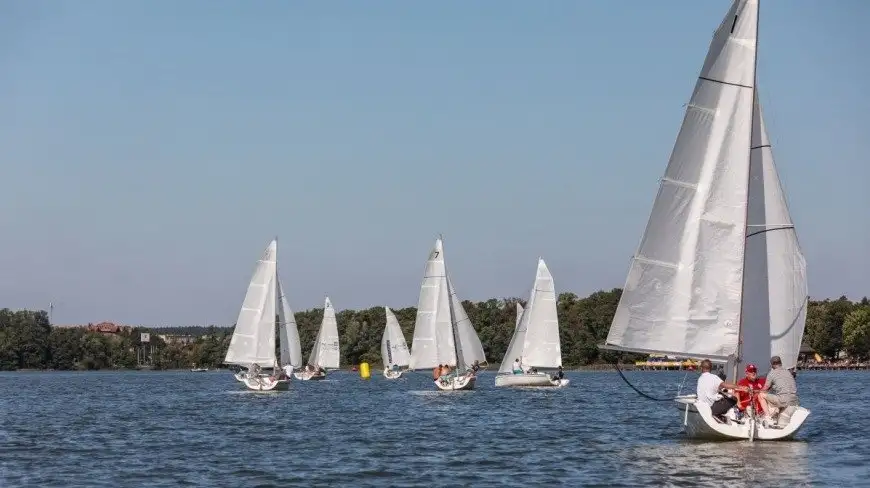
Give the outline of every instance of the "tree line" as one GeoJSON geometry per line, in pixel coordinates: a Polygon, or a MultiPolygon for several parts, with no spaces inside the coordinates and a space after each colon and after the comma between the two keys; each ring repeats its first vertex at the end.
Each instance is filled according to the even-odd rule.
{"type": "MultiPolygon", "coordinates": [[[[190,368],[194,365],[202,367],[218,367],[222,364],[234,327],[133,327],[112,335],[89,331],[84,327],[52,327],[45,311],[1,309],[0,314],[0,370],[37,369],[73,370],[136,369],[142,345],[139,334],[150,331],[152,341],[144,349],[153,350],[150,363],[156,369],[190,368]],[[164,341],[157,334],[193,336],[191,343],[164,341]]],[[[596,346],[604,342],[621,294],[621,289],[599,291],[582,298],[572,293],[560,293],[557,303],[563,363],[567,367],[635,360],[643,356],[602,351],[596,346]]],[[[835,359],[843,352],[856,359],[870,358],[870,302],[866,297],[855,303],[844,296],[838,299],[810,300],[808,307],[804,342],[825,359],[835,359]]],[[[381,365],[380,344],[385,322],[384,307],[373,307],[365,310],[344,310],[337,313],[343,367],[364,362],[381,365]]],[[[480,338],[489,362],[497,366],[505,353],[514,330],[517,302],[526,305],[522,299],[508,298],[476,302],[464,301],[463,305],[480,338]]],[[[295,313],[304,356],[306,361],[320,325],[324,309],[318,308],[295,313]]],[[[416,307],[393,309],[410,347],[416,315],[416,307]]]]}

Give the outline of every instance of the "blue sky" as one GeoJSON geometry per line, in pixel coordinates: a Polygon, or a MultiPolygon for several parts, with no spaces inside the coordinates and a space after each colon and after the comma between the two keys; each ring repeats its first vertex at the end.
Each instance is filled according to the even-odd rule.
{"type": "MultiPolygon", "coordinates": [[[[637,246],[711,36],[730,4],[728,0],[613,1],[365,2],[170,0],[59,2],[27,0],[0,4],[0,306],[42,308],[55,301],[55,323],[109,320],[146,325],[234,322],[255,262],[273,235],[279,236],[279,267],[294,310],[320,306],[327,292],[337,308],[415,305],[425,259],[438,232],[444,234],[446,256],[459,294],[467,300],[526,295],[539,255],[546,259],[560,291],[589,292],[623,286],[630,258],[637,246]]],[[[772,0],[762,2],[759,71],[761,96],[777,162],[808,263],[812,296],[870,295],[870,206],[867,133],[870,1],[772,0]]]]}

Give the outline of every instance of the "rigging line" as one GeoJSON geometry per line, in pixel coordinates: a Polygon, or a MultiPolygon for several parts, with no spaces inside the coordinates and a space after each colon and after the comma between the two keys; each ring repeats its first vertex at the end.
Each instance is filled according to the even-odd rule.
{"type": "Polygon", "coordinates": [[[619,367],[618,362],[614,362],[614,367],[626,384],[639,394],[644,397],[651,400],[656,401],[673,401],[673,398],[657,398],[647,394],[643,392],[634,386],[625,376],[622,371],[619,367]]]}

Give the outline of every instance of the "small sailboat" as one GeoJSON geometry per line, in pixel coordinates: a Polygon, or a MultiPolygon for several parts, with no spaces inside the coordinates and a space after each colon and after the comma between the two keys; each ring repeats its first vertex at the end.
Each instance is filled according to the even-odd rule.
{"type": "Polygon", "coordinates": [[[398,322],[392,311],[385,306],[386,324],[382,338],[381,349],[382,359],[384,363],[384,377],[388,379],[397,379],[401,377],[404,371],[401,368],[407,368],[410,359],[410,355],[405,338],[398,322]]]}
{"type": "Polygon", "coordinates": [[[473,364],[484,365],[486,361],[482,345],[454,289],[448,274],[444,258],[442,238],[438,238],[427,260],[420,292],[409,363],[409,370],[425,370],[430,371],[441,365],[449,365],[452,371],[434,381],[437,388],[444,391],[463,390],[473,389],[477,374],[472,370],[473,364]]]}
{"type": "Polygon", "coordinates": [[[318,380],[325,379],[327,370],[339,369],[340,353],[336,314],[330,299],[326,296],[324,304],[324,311],[321,325],[310,354],[308,362],[303,370],[293,374],[298,380],[318,380]]]}
{"type": "Polygon", "coordinates": [[[265,391],[287,389],[289,380],[289,372],[301,362],[298,332],[293,314],[286,301],[277,271],[277,238],[267,247],[262,258],[258,262],[244,299],[224,362],[242,368],[233,376],[248,388],[257,391],[265,391]],[[276,325],[280,332],[281,360],[276,355],[276,325]]]}
{"type": "Polygon", "coordinates": [[[555,290],[552,276],[543,259],[539,258],[535,280],[525,310],[517,303],[518,317],[513,335],[495,380],[495,386],[550,387],[567,386],[569,380],[551,376],[543,371],[537,373],[537,369],[554,369],[561,366],[561,353],[555,290]],[[513,367],[515,360],[519,360],[521,371],[514,371],[513,367]]]}
{"type": "Polygon", "coordinates": [[[209,370],[209,368],[205,367],[206,368],[196,367],[194,364],[194,367],[189,370],[192,372],[208,372],[209,370]]]}
{"type": "MultiPolygon", "coordinates": [[[[758,98],[756,72],[759,8],[758,0],[736,0],[715,33],[699,77],[637,253],[633,259],[621,298],[603,349],[703,359],[725,364],[731,382],[735,382],[741,364],[768,364],[773,355],[781,356],[784,368],[795,367],[805,327],[807,296],[806,262],[800,248],[774,161],[758,98]]],[[[780,414],[779,426],[766,427],[751,414],[742,424],[732,418],[721,424],[711,416],[710,406],[696,401],[695,394],[676,398],[685,432],[694,438],[775,440],[792,438],[811,413],[803,407],[790,407],[780,414]]]]}

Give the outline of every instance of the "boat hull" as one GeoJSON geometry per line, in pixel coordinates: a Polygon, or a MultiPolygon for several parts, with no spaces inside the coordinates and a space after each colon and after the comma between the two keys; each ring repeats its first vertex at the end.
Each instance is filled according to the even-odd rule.
{"type": "Polygon", "coordinates": [[[302,372],[294,372],[293,375],[297,380],[305,381],[322,380],[326,378],[326,374],[324,373],[300,371],[302,372]]]}
{"type": "Polygon", "coordinates": [[[495,377],[495,387],[560,387],[567,386],[570,380],[564,379],[560,380],[554,379],[549,375],[545,373],[533,373],[529,374],[500,374],[495,377]]]}
{"type": "Polygon", "coordinates": [[[260,377],[247,378],[242,382],[249,390],[258,391],[280,391],[289,389],[289,379],[276,379],[266,376],[258,376],[260,377]]]}
{"type": "Polygon", "coordinates": [[[405,371],[394,371],[389,369],[385,369],[383,372],[383,376],[387,379],[397,379],[401,378],[404,372],[405,371]]]}
{"type": "Polygon", "coordinates": [[[473,390],[476,380],[476,376],[469,374],[465,374],[467,375],[443,377],[438,380],[433,381],[437,388],[442,391],[450,391],[473,390]]]}
{"type": "Polygon", "coordinates": [[[791,440],[803,425],[810,413],[808,409],[801,407],[797,407],[791,416],[787,424],[779,428],[770,428],[763,426],[760,420],[746,419],[741,425],[730,419],[727,423],[720,423],[713,418],[710,407],[705,404],[696,404],[694,395],[690,396],[678,397],[675,401],[681,413],[681,419],[686,435],[694,439],[717,440],[755,440],[762,441],[791,440]]]}

